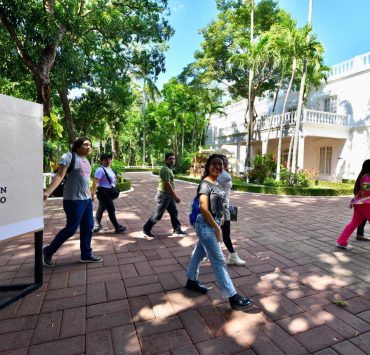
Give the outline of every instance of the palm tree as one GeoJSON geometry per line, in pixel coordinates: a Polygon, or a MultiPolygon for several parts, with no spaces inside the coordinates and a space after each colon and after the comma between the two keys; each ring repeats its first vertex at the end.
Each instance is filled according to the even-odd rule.
{"type": "Polygon", "coordinates": [[[279,24],[272,26],[270,31],[271,37],[270,46],[283,80],[287,77],[289,70],[290,74],[289,83],[286,92],[281,116],[280,123],[277,158],[277,169],[276,180],[280,180],[281,153],[282,145],[282,135],[287,107],[288,98],[290,94],[295,77],[298,64],[305,52],[305,46],[303,45],[308,32],[310,30],[307,26],[302,29],[296,29],[296,22],[289,18],[279,24]]]}
{"type": "Polygon", "coordinates": [[[135,77],[142,80],[142,103],[141,107],[142,115],[142,125],[143,129],[142,146],[142,161],[144,165],[146,161],[146,117],[147,105],[149,101],[156,101],[160,96],[160,92],[151,76],[151,72],[152,70],[149,66],[148,61],[144,61],[137,66],[133,73],[135,77]]]}
{"type": "MultiPolygon", "coordinates": [[[[307,72],[307,57],[305,57],[303,64],[303,72],[301,80],[300,88],[298,105],[296,119],[296,123],[294,133],[293,149],[293,153],[291,171],[295,174],[296,166],[296,161],[298,146],[298,135],[300,127],[300,120],[302,111],[304,90],[307,72]]],[[[312,20],[312,16],[313,0],[309,0],[309,7],[308,24],[311,28],[312,20]]],[[[309,44],[310,40],[310,33],[308,33],[306,43],[309,44]]]]}
{"type": "MultiPolygon", "coordinates": [[[[246,172],[247,173],[251,166],[251,142],[253,130],[254,114],[254,96],[252,100],[252,90],[254,71],[251,65],[249,72],[248,96],[248,107],[249,117],[248,130],[247,145],[246,160],[245,164],[246,172]]],[[[250,43],[253,47],[254,39],[254,0],[250,0],[251,11],[250,18],[251,23],[250,26],[250,43]]],[[[247,0],[244,1],[247,2],[247,0]]]]}

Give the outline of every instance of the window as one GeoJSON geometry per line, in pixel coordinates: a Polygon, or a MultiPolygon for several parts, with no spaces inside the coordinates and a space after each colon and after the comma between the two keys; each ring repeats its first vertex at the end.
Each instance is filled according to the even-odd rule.
{"type": "Polygon", "coordinates": [[[337,96],[333,96],[326,98],[324,101],[324,111],[327,112],[336,113],[337,111],[337,96]]]}
{"type": "Polygon", "coordinates": [[[297,106],[292,106],[294,107],[289,107],[287,111],[289,112],[293,112],[297,111],[297,106]]]}
{"type": "Polygon", "coordinates": [[[320,150],[320,174],[330,175],[331,174],[332,158],[332,147],[321,147],[320,150]]]}

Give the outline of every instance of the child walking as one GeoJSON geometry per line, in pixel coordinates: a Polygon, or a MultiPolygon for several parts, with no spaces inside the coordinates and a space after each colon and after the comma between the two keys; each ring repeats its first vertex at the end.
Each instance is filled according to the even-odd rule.
{"type": "Polygon", "coordinates": [[[224,223],[221,225],[223,241],[228,250],[229,254],[227,262],[228,264],[232,264],[240,266],[245,266],[246,262],[240,258],[237,252],[235,252],[231,239],[230,234],[230,214],[229,210],[230,200],[230,193],[232,186],[232,180],[231,176],[228,172],[228,159],[225,155],[221,155],[222,159],[223,159],[224,169],[218,177],[217,180],[221,187],[226,193],[226,199],[227,207],[224,214],[224,223]]]}
{"type": "Polygon", "coordinates": [[[353,217],[350,223],[345,227],[343,231],[337,239],[336,246],[343,249],[348,250],[352,249],[352,246],[348,242],[348,240],[355,229],[363,223],[364,219],[370,220],[370,159],[364,161],[361,171],[357,178],[356,182],[354,186],[354,197],[351,202],[351,207],[354,207],[353,217]]]}

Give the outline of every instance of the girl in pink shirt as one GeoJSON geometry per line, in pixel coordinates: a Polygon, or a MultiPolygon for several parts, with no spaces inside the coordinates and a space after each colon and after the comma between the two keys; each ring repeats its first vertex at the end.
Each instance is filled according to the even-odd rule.
{"type": "Polygon", "coordinates": [[[354,198],[352,199],[350,207],[354,207],[354,211],[353,216],[351,221],[345,228],[337,240],[336,245],[339,249],[340,248],[348,250],[353,248],[349,243],[348,245],[348,240],[355,229],[366,219],[370,222],[370,159],[364,161],[361,171],[356,181],[354,188],[354,198]]]}

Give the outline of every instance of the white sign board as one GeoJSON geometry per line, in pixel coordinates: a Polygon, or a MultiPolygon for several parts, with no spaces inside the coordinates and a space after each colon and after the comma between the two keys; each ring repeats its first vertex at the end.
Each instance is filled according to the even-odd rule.
{"type": "Polygon", "coordinates": [[[43,127],[42,123],[43,111],[42,105],[29,102],[0,94],[0,241],[8,238],[43,229],[44,225],[43,220],[43,127]]]}

